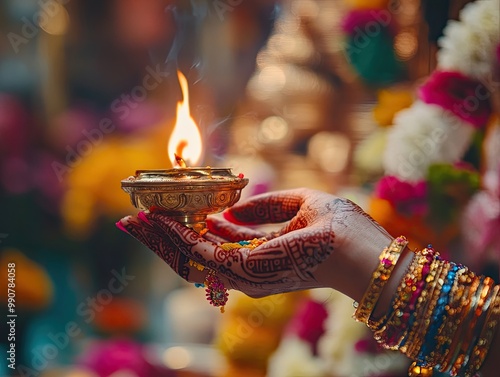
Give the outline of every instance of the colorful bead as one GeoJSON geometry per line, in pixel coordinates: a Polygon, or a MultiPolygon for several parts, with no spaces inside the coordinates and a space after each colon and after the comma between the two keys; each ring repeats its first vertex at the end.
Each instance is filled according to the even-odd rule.
{"type": "Polygon", "coordinates": [[[224,313],[224,307],[228,300],[228,292],[223,283],[216,275],[216,272],[213,270],[209,270],[205,280],[206,292],[206,297],[210,304],[216,307],[220,307],[221,312],[224,313]]]}
{"type": "Polygon", "coordinates": [[[410,366],[408,373],[409,377],[430,377],[434,374],[432,368],[428,368],[417,365],[415,362],[410,366]]]}
{"type": "Polygon", "coordinates": [[[194,267],[198,270],[200,271],[204,271],[205,267],[199,263],[194,261],[190,259],[188,263],[190,267],[191,266],[194,267]]]}

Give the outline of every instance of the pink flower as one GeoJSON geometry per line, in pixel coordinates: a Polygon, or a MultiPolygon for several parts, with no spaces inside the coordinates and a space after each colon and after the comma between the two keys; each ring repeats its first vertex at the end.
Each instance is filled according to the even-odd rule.
{"type": "Polygon", "coordinates": [[[391,35],[395,34],[393,28],[392,29],[391,17],[386,10],[370,9],[359,9],[351,11],[347,14],[342,22],[342,30],[347,34],[352,35],[361,33],[370,35],[379,33],[382,29],[387,28],[391,31],[391,35]]]}
{"type": "Polygon", "coordinates": [[[486,124],[492,112],[490,100],[491,95],[486,86],[478,81],[469,78],[458,72],[440,71],[434,71],[425,83],[419,88],[418,93],[419,98],[425,103],[438,105],[476,128],[480,128],[486,124]]]}
{"type": "Polygon", "coordinates": [[[401,213],[409,215],[424,215],[428,212],[427,195],[427,185],[425,181],[420,181],[416,183],[411,183],[399,180],[396,176],[386,176],[380,179],[375,188],[375,195],[380,198],[388,201],[401,213]]]}
{"type": "Polygon", "coordinates": [[[318,341],[325,331],[324,323],[328,316],[328,312],[323,304],[312,300],[307,300],[299,307],[297,312],[288,325],[287,332],[294,334],[304,341],[310,344],[315,354],[316,354],[317,346],[318,341]]]}
{"type": "Polygon", "coordinates": [[[494,259],[497,263],[500,259],[500,166],[495,170],[491,170],[486,172],[483,177],[484,190],[476,193],[467,206],[462,217],[462,227],[463,237],[467,252],[468,262],[472,268],[480,270],[486,266],[489,259],[494,259]]]}
{"type": "Polygon", "coordinates": [[[360,339],[355,343],[354,348],[357,353],[365,353],[378,354],[383,352],[383,348],[375,340],[372,336],[360,339]]]}
{"type": "Polygon", "coordinates": [[[142,345],[131,340],[125,339],[109,339],[107,340],[99,340],[93,341],[77,361],[77,363],[94,371],[100,377],[106,377],[121,370],[126,370],[134,372],[137,377],[149,377],[151,368],[144,355],[144,349],[142,345]]]}

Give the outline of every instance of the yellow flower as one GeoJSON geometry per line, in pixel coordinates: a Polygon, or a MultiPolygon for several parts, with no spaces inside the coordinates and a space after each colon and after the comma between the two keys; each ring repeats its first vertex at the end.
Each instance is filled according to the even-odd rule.
{"type": "Polygon", "coordinates": [[[389,0],[344,0],[345,4],[351,8],[356,9],[386,9],[388,8],[389,0]]]}
{"type": "Polygon", "coordinates": [[[404,109],[410,107],[414,100],[413,97],[413,91],[398,88],[396,89],[383,89],[378,92],[378,102],[373,111],[373,115],[376,122],[381,126],[389,126],[393,124],[393,119],[395,114],[404,109]]]}
{"type": "Polygon", "coordinates": [[[254,299],[232,290],[230,301],[215,340],[215,345],[226,358],[229,365],[250,366],[257,370],[264,371],[267,365],[268,359],[278,346],[282,336],[283,329],[292,316],[300,299],[307,297],[307,292],[297,292],[275,295],[262,298],[254,299]]]}
{"type": "MultiPolygon", "coordinates": [[[[52,301],[53,295],[53,284],[47,272],[43,267],[27,257],[27,256],[17,249],[7,249],[0,252],[0,265],[4,267],[0,272],[0,278],[2,282],[9,283],[8,276],[9,278],[7,267],[9,263],[15,262],[15,289],[16,295],[15,299],[16,307],[37,310],[45,308],[52,301]]],[[[7,303],[7,285],[4,285],[5,289],[0,293],[0,301],[7,303]]]]}
{"type": "Polygon", "coordinates": [[[172,167],[167,152],[168,139],[171,129],[163,123],[142,134],[129,136],[111,135],[107,136],[101,143],[94,145],[92,150],[66,176],[67,191],[63,199],[62,213],[67,231],[74,236],[84,237],[91,231],[94,218],[103,215],[115,217],[128,214],[134,210],[127,194],[121,190],[120,181],[134,174],[136,170],[145,169],[166,169],[172,167]]]}

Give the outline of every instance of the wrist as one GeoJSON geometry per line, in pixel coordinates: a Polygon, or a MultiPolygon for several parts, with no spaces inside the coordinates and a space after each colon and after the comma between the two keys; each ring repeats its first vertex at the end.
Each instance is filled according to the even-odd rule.
{"type": "Polygon", "coordinates": [[[389,246],[394,239],[386,233],[380,232],[376,232],[369,240],[368,238],[354,237],[345,241],[341,246],[343,252],[334,252],[328,265],[330,266],[329,279],[327,286],[343,293],[359,303],[369,285],[374,271],[379,263],[379,256],[383,249],[389,246]]]}

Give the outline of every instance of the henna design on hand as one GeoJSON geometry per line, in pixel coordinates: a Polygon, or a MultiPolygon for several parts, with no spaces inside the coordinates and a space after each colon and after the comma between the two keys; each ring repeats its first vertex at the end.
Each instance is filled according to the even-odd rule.
{"type": "Polygon", "coordinates": [[[268,238],[268,234],[262,231],[241,226],[238,226],[226,220],[213,217],[208,217],[206,223],[208,228],[210,232],[225,240],[217,243],[232,242],[237,242],[243,240],[247,240],[257,238],[268,238]]]}
{"type": "Polygon", "coordinates": [[[303,197],[291,191],[274,194],[265,194],[254,197],[244,203],[233,206],[224,214],[227,219],[237,224],[245,224],[249,225],[253,224],[278,223],[288,221],[296,215],[303,201],[303,197]]]}
{"type": "Polygon", "coordinates": [[[343,254],[364,246],[365,239],[359,240],[357,232],[370,226],[375,232],[386,231],[358,206],[350,201],[312,190],[298,189],[261,195],[235,205],[227,211],[226,220],[215,220],[209,223],[215,234],[204,238],[192,230],[160,213],[150,213],[145,216],[148,222],[133,222],[126,228],[130,233],[154,251],[172,267],[176,272],[187,280],[195,272],[185,264],[190,259],[219,272],[219,276],[227,286],[240,290],[252,297],[260,297],[275,293],[320,287],[331,286],[332,276],[339,268],[330,263],[325,263],[339,248],[343,254]],[[268,223],[284,223],[280,230],[270,235],[267,242],[251,250],[243,247],[226,251],[212,242],[220,240],[241,241],[263,233],[254,229],[241,226],[241,224],[256,225],[268,223]]]}
{"type": "Polygon", "coordinates": [[[175,272],[185,280],[189,280],[189,274],[190,270],[187,264],[189,259],[184,253],[179,253],[177,249],[164,242],[163,231],[159,232],[157,227],[152,224],[147,224],[137,219],[130,218],[125,225],[121,224],[127,231],[130,234],[150,249],[155,252],[155,254],[165,261],[175,272]]]}

